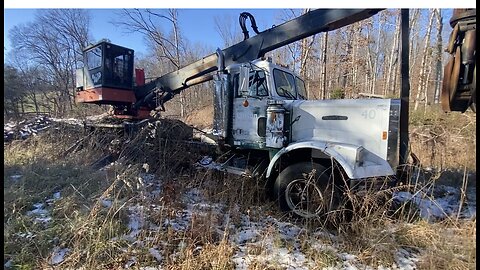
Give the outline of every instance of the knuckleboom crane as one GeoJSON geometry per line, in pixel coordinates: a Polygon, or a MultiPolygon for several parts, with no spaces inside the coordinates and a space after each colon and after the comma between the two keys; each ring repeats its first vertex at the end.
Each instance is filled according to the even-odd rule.
{"type": "MultiPolygon", "coordinates": [[[[163,104],[185,89],[200,83],[214,80],[214,111],[213,136],[222,149],[228,149],[228,159],[222,163],[221,169],[231,173],[261,178],[266,181],[267,191],[271,191],[282,210],[289,211],[300,217],[320,216],[339,207],[339,200],[345,187],[356,190],[374,187],[385,187],[385,183],[394,184],[404,176],[403,169],[407,163],[408,141],[409,78],[408,53],[408,10],[401,10],[401,80],[400,99],[368,99],[306,100],[304,81],[290,70],[264,59],[266,53],[317,33],[334,30],[370,17],[378,13],[381,9],[317,9],[260,33],[256,27],[254,17],[247,13],[241,13],[240,22],[245,36],[244,40],[228,48],[216,52],[186,66],[145,83],[143,70],[135,70],[135,84],[133,76],[134,70],[133,63],[134,51],[108,42],[101,42],[84,49],[84,67],[77,71],[77,102],[112,105],[117,117],[148,118],[151,110],[164,110],[163,104]],[[244,23],[249,17],[256,35],[249,37],[244,23]],[[314,169],[316,173],[316,180],[312,182],[308,176],[314,169]]],[[[475,96],[475,91],[465,87],[456,93],[457,85],[468,85],[469,80],[460,75],[462,83],[455,84],[456,75],[476,69],[471,61],[470,46],[472,33],[468,34],[468,46],[461,45],[465,30],[465,23],[459,23],[458,36],[454,40],[451,51],[459,46],[467,49],[456,52],[466,56],[455,60],[449,86],[443,88],[442,101],[448,98],[448,109],[462,110],[474,103],[468,95],[475,96]]]]}
{"type": "MultiPolygon", "coordinates": [[[[133,83],[133,63],[134,51],[106,42],[101,42],[85,49],[85,67],[77,72],[77,88],[76,103],[109,104],[113,106],[117,115],[123,115],[138,118],[148,117],[148,112],[155,109],[161,109],[161,105],[177,94],[191,86],[214,79],[212,73],[219,69],[218,64],[219,56],[223,60],[222,67],[237,63],[245,63],[263,57],[266,53],[309,36],[322,32],[331,31],[372,16],[380,11],[379,9],[316,9],[285,23],[262,32],[257,31],[256,35],[223,50],[205,57],[182,68],[159,77],[149,83],[143,84],[142,71],[136,69],[137,81],[136,87],[133,83]]],[[[252,19],[252,26],[257,27],[252,19]]],[[[251,19],[254,17],[246,15],[251,19]]]]}

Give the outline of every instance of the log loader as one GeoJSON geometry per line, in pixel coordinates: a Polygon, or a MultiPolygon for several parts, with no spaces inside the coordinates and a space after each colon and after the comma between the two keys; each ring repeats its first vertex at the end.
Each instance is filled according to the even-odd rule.
{"type": "Polygon", "coordinates": [[[304,82],[300,77],[290,70],[264,57],[266,53],[314,34],[334,30],[370,17],[378,13],[381,9],[316,9],[289,21],[261,32],[257,29],[253,16],[248,13],[241,13],[240,22],[245,36],[244,40],[228,48],[216,52],[186,66],[145,83],[143,70],[133,70],[134,51],[105,41],[84,49],[84,67],[77,71],[77,91],[76,102],[111,105],[117,117],[143,119],[149,117],[151,111],[165,110],[163,104],[191,86],[213,80],[214,94],[214,120],[212,137],[228,158],[221,163],[221,169],[230,173],[263,179],[267,188],[273,194],[281,209],[304,218],[321,216],[337,208],[346,188],[357,190],[379,184],[394,184],[399,178],[398,168],[407,163],[408,141],[408,10],[402,10],[402,86],[400,99],[357,99],[307,100],[304,82]],[[256,35],[249,37],[244,21],[249,18],[256,35]]]}

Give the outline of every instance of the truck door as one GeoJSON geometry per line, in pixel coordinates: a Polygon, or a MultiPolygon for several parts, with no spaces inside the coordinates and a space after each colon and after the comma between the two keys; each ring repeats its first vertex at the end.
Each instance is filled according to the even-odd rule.
{"type": "Polygon", "coordinates": [[[269,94],[266,75],[265,71],[261,70],[253,70],[246,67],[242,67],[240,73],[234,74],[233,79],[234,99],[233,103],[232,130],[233,144],[239,148],[259,149],[265,147],[266,123],[266,115],[267,101],[269,94]]]}

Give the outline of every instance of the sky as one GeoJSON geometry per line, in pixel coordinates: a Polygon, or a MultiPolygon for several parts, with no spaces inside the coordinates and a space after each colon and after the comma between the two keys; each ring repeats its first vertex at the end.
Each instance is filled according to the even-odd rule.
{"type": "MultiPolygon", "coordinates": [[[[214,18],[223,16],[224,14],[230,16],[236,20],[241,12],[248,11],[254,16],[260,31],[271,27],[270,23],[274,22],[276,16],[283,12],[281,9],[179,9],[179,16],[180,28],[183,33],[191,43],[202,43],[213,48],[222,47],[223,43],[222,39],[215,29],[214,18]]],[[[122,9],[88,9],[92,19],[90,27],[95,42],[104,38],[109,39],[112,43],[133,49],[137,53],[146,53],[148,48],[146,46],[142,35],[138,33],[128,33],[123,29],[111,23],[114,20],[119,18],[118,13],[122,9]]],[[[9,36],[9,31],[13,26],[30,22],[34,20],[37,9],[4,9],[4,57],[11,48],[9,36]]],[[[247,22],[248,27],[251,22],[247,22]]]]}
{"type": "MultiPolygon", "coordinates": [[[[35,8],[86,8],[90,11],[92,19],[91,30],[94,40],[108,39],[113,43],[136,50],[137,55],[146,53],[147,49],[142,35],[137,33],[127,33],[122,29],[114,25],[110,22],[118,17],[116,10],[108,7],[128,8],[135,7],[141,8],[152,7],[152,3],[163,8],[180,8],[179,13],[180,28],[184,35],[192,44],[201,43],[213,48],[222,48],[223,42],[215,29],[214,18],[226,14],[236,19],[242,11],[250,12],[254,16],[260,31],[270,27],[274,24],[279,24],[278,18],[282,8],[320,7],[325,8],[335,7],[362,8],[385,7],[385,0],[358,1],[348,0],[323,1],[303,0],[288,1],[274,0],[243,0],[239,2],[211,0],[197,1],[178,0],[158,3],[160,1],[138,0],[133,1],[115,0],[85,0],[79,1],[57,0],[44,1],[26,0],[5,0],[4,5],[4,60],[11,47],[9,36],[10,29],[15,25],[32,22],[37,11],[35,8]],[[240,8],[242,5],[249,8],[240,8]]],[[[449,8],[468,7],[476,7],[475,0],[458,0],[454,2],[450,0],[425,0],[421,1],[415,0],[403,0],[387,4],[387,7],[418,7],[422,8],[433,7],[449,8]]]]}

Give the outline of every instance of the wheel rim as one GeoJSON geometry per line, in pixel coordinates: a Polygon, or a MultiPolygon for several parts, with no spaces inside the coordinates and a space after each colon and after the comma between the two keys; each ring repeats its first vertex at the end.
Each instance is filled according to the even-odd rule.
{"type": "Polygon", "coordinates": [[[285,197],[287,204],[292,211],[296,214],[302,217],[307,218],[316,217],[326,209],[326,205],[327,201],[325,196],[317,185],[312,181],[308,181],[305,179],[295,179],[288,184],[285,191],[285,197]]]}

